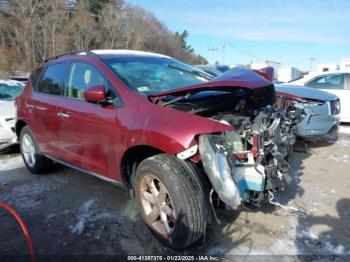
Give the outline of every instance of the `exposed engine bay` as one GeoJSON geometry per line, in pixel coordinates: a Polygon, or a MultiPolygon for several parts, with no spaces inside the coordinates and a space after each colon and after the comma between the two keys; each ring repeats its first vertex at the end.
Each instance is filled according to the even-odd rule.
{"type": "Polygon", "coordinates": [[[203,167],[215,191],[223,202],[235,209],[244,201],[252,205],[257,205],[270,193],[282,188],[291,181],[291,172],[290,159],[296,138],[295,131],[298,120],[298,109],[294,107],[292,103],[286,103],[276,99],[273,85],[265,88],[254,89],[236,88],[231,91],[224,90],[204,91],[193,94],[189,94],[177,97],[168,97],[160,102],[160,104],[205,117],[233,127],[235,131],[225,131],[218,133],[200,135],[198,139],[199,152],[203,167]]]}
{"type": "Polygon", "coordinates": [[[291,180],[290,176],[291,172],[290,159],[295,141],[294,128],[294,117],[287,118],[270,105],[261,109],[255,117],[251,117],[230,115],[224,115],[218,120],[237,127],[237,131],[224,132],[219,134],[201,135],[199,139],[199,150],[202,160],[203,166],[212,184],[222,201],[234,208],[236,208],[240,203],[238,196],[244,201],[253,205],[258,205],[264,197],[264,194],[271,190],[283,189],[291,180]],[[228,193],[219,186],[215,187],[220,179],[222,185],[229,184],[228,180],[232,180],[236,188],[228,193]],[[235,199],[236,204],[232,204],[232,199],[235,199]],[[220,177],[217,179],[211,179],[216,176],[220,177]]]}

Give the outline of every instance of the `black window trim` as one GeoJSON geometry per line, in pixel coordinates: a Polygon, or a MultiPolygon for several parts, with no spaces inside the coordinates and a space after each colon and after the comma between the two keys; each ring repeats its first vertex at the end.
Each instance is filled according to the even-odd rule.
{"type": "Polygon", "coordinates": [[[45,65],[41,65],[43,66],[40,66],[36,68],[32,72],[30,76],[31,86],[34,91],[37,91],[38,87],[38,83],[40,82],[44,72],[46,71],[46,67],[48,66],[45,65]],[[35,83],[33,81],[33,73],[38,70],[42,70],[38,73],[37,79],[35,83]]]}

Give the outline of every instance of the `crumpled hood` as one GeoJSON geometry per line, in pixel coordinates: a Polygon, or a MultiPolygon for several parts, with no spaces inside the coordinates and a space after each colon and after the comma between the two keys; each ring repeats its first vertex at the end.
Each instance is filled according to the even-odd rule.
{"type": "Polygon", "coordinates": [[[6,101],[0,100],[0,118],[13,118],[15,116],[16,112],[15,106],[13,101],[6,101]]]}
{"type": "Polygon", "coordinates": [[[265,87],[272,85],[272,82],[266,79],[255,72],[251,70],[244,68],[240,67],[236,67],[216,77],[207,82],[202,83],[178,88],[168,91],[157,93],[151,97],[159,97],[169,95],[180,94],[184,94],[190,92],[195,92],[199,90],[207,90],[212,89],[216,87],[228,87],[226,88],[244,87],[250,89],[255,89],[265,87]]]}
{"type": "Polygon", "coordinates": [[[338,98],[336,95],[320,90],[308,87],[293,85],[295,86],[289,85],[275,85],[275,89],[277,92],[281,92],[293,95],[302,98],[319,100],[327,102],[338,98]]]}

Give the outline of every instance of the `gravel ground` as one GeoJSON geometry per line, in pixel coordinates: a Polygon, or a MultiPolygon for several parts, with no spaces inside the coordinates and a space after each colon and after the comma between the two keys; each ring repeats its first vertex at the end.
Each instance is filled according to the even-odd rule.
{"type": "MultiPolygon", "coordinates": [[[[134,200],[130,200],[127,193],[122,189],[68,168],[57,165],[51,174],[39,176],[30,174],[26,169],[16,147],[0,155],[0,200],[14,207],[21,215],[29,228],[37,255],[210,255],[224,257],[231,259],[238,255],[245,257],[249,255],[308,255],[319,258],[341,260],[350,259],[350,179],[350,126],[343,126],[340,130],[339,138],[335,141],[328,139],[310,144],[306,152],[301,142],[294,154],[293,166],[294,172],[291,185],[278,196],[278,202],[297,209],[294,213],[282,208],[275,208],[269,205],[253,209],[241,208],[237,211],[221,210],[217,211],[222,223],[209,226],[205,243],[180,252],[170,250],[155,240],[141,220],[134,200]]],[[[17,224],[4,210],[0,210],[0,255],[14,255],[27,254],[26,245],[17,224]]]]}

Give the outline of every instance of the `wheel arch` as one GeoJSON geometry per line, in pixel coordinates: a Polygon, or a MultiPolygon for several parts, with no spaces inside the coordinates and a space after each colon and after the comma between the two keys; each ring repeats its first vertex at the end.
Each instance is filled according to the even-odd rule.
{"type": "Polygon", "coordinates": [[[133,179],[135,176],[136,169],[139,164],[145,159],[152,156],[159,154],[165,153],[165,152],[158,148],[152,146],[146,145],[137,145],[128,149],[123,155],[121,159],[120,170],[123,182],[128,188],[132,188],[132,186],[134,183],[133,179]]]}
{"type": "Polygon", "coordinates": [[[23,128],[23,127],[27,125],[27,123],[26,122],[22,120],[18,120],[16,123],[15,127],[15,131],[18,139],[19,139],[21,131],[23,128]]]}

